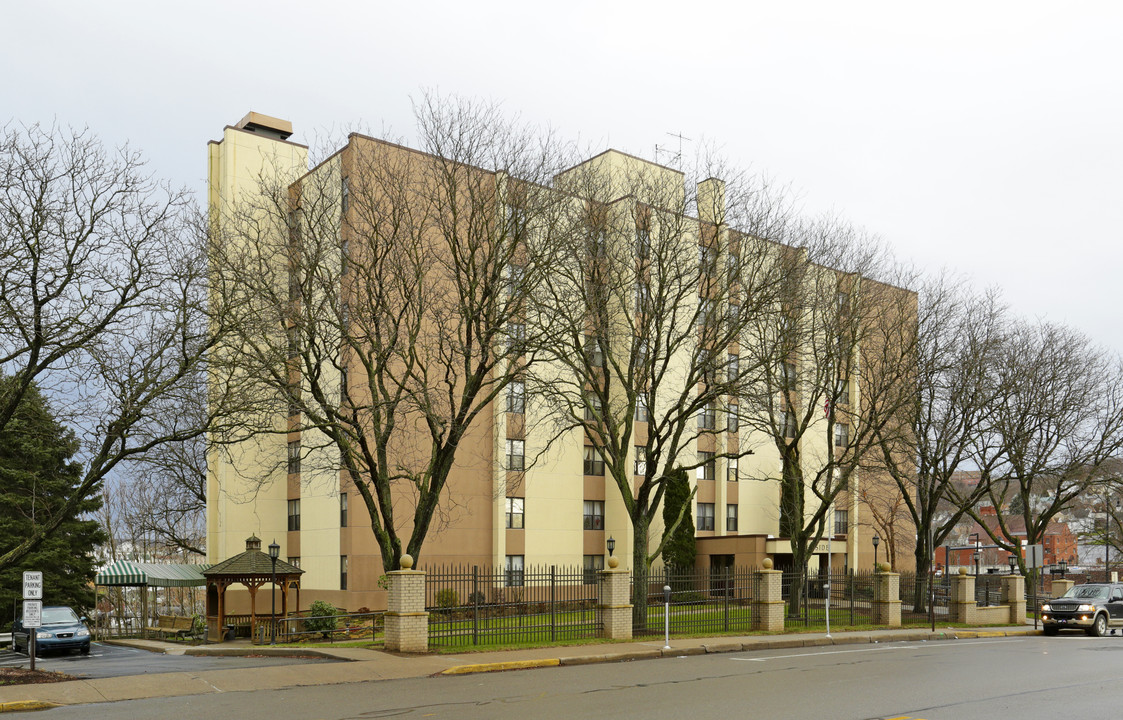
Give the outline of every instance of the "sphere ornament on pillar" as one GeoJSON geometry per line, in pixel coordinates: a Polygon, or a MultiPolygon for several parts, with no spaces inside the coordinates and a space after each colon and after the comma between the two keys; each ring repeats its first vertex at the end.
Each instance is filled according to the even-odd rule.
{"type": "Polygon", "coordinates": [[[960,567],[958,570],[958,574],[961,576],[965,576],[969,573],[966,567],[960,567]]]}
{"type": "Polygon", "coordinates": [[[763,569],[768,570],[772,570],[774,565],[773,561],[770,557],[763,558],[762,565],[763,569]]]}
{"type": "Polygon", "coordinates": [[[400,561],[400,568],[403,570],[408,570],[413,567],[414,561],[411,555],[407,554],[402,554],[400,561]]]}
{"type": "Polygon", "coordinates": [[[607,561],[607,563],[610,569],[616,569],[619,564],[619,559],[614,556],[610,556],[607,561]]]}
{"type": "Polygon", "coordinates": [[[886,562],[882,562],[878,564],[878,571],[884,573],[890,572],[891,568],[890,563],[886,562]]]}

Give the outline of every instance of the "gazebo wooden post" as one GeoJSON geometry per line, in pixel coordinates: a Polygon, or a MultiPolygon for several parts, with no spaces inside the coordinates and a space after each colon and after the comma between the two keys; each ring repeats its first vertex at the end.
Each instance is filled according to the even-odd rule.
{"type": "Polygon", "coordinates": [[[225,612],[224,601],[227,584],[223,581],[218,581],[218,619],[217,623],[218,639],[219,642],[224,641],[225,612]]]}

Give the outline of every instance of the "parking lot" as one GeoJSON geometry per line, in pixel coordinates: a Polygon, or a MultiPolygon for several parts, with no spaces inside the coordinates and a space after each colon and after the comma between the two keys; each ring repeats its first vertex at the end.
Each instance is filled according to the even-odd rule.
{"type": "MultiPolygon", "coordinates": [[[[285,657],[211,657],[161,654],[127,647],[93,643],[90,654],[82,655],[76,652],[65,654],[54,654],[36,658],[36,669],[55,671],[78,677],[97,678],[175,672],[226,669],[312,663],[337,662],[329,659],[285,657]]],[[[29,667],[28,655],[11,651],[6,643],[0,651],[0,667],[29,667]]]]}

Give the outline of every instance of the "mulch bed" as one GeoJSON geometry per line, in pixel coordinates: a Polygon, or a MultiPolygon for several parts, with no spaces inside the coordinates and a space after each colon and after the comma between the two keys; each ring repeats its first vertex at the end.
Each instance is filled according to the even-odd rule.
{"type": "Polygon", "coordinates": [[[11,685],[52,683],[79,679],[63,673],[37,670],[33,671],[25,668],[0,668],[0,686],[11,685]]]}

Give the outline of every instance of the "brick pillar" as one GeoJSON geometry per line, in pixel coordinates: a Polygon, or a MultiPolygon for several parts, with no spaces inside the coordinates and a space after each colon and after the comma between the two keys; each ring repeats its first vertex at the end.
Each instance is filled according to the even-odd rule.
{"type": "Polygon", "coordinates": [[[428,614],[425,609],[426,572],[412,570],[413,560],[408,554],[401,557],[401,570],[388,573],[390,585],[387,611],[385,615],[385,649],[389,651],[422,653],[428,651],[428,614]]]}
{"type": "MultiPolygon", "coordinates": [[[[1059,597],[1064,594],[1074,586],[1075,582],[1072,580],[1063,580],[1053,579],[1051,594],[1054,597],[1059,597]]],[[[1024,599],[1024,589],[1023,591],[1023,601],[1024,599]]]]}
{"type": "Polygon", "coordinates": [[[975,578],[966,574],[966,568],[960,568],[960,573],[951,577],[951,590],[950,607],[951,617],[954,622],[969,624],[976,624],[976,613],[975,578]]]}
{"type": "Polygon", "coordinates": [[[598,572],[598,609],[601,615],[603,637],[619,640],[632,639],[632,604],[630,600],[630,574],[628,570],[618,568],[619,559],[611,555],[608,559],[609,569],[598,572]]]}
{"type": "Polygon", "coordinates": [[[785,605],[782,596],[781,578],[783,573],[772,569],[773,564],[771,559],[766,558],[763,563],[763,569],[753,573],[752,602],[753,606],[752,629],[773,632],[782,632],[784,628],[785,605]]]}
{"type": "Polygon", "coordinates": [[[1008,605],[1010,610],[1009,623],[1024,624],[1026,617],[1026,605],[1024,577],[1017,575],[1002,576],[1002,595],[1001,600],[1002,604],[1008,605]]]}
{"type": "Polygon", "coordinates": [[[875,598],[873,604],[873,624],[899,628],[901,624],[901,602],[899,596],[899,574],[880,570],[874,575],[875,589],[875,598]]]}

